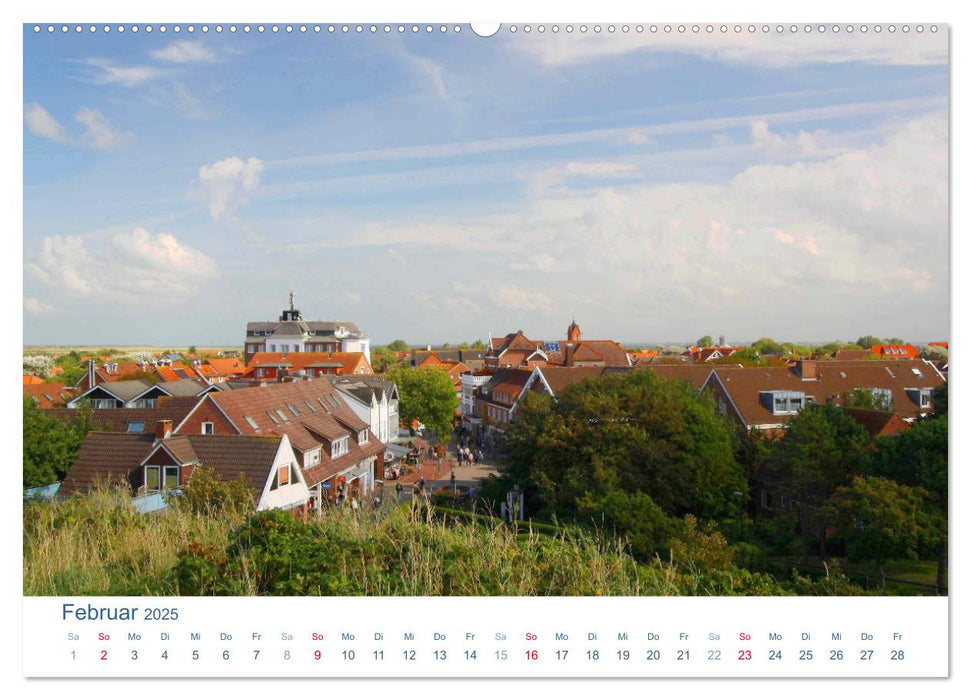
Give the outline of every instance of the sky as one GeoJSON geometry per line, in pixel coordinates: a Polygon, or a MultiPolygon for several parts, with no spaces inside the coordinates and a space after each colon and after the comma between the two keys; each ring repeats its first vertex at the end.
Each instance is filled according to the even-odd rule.
{"type": "Polygon", "coordinates": [[[400,337],[413,344],[468,341],[522,329],[537,339],[561,338],[574,317],[588,338],[689,343],[706,334],[740,343],[763,337],[801,341],[854,340],[865,333],[920,342],[948,337],[948,31],[827,33],[727,32],[622,32],[508,30],[485,39],[469,31],[393,31],[305,32],[158,32],[36,33],[24,27],[24,344],[241,345],[247,321],[276,319],[293,289],[305,319],[353,320],[378,344],[400,337]]]}

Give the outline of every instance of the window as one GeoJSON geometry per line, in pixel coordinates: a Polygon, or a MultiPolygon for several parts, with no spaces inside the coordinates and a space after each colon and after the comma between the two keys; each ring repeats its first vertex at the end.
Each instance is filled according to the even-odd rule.
{"type": "Polygon", "coordinates": [[[147,466],[145,473],[145,488],[149,491],[156,491],[160,490],[160,467],[154,466],[147,466]]]}
{"type": "Polygon", "coordinates": [[[918,368],[912,366],[911,370],[914,375],[918,377],[923,377],[922,373],[921,372],[918,368]]]}
{"type": "Polygon", "coordinates": [[[311,412],[312,413],[316,413],[316,408],[309,401],[305,401],[307,407],[311,412]]]}
{"type": "Polygon", "coordinates": [[[349,449],[349,437],[342,437],[334,440],[332,444],[332,459],[348,453],[349,449]]]}
{"type": "Polygon", "coordinates": [[[259,430],[259,426],[252,417],[248,415],[244,415],[244,420],[255,430],[259,430]]]}
{"type": "Polygon", "coordinates": [[[799,392],[784,390],[776,390],[774,391],[766,391],[760,392],[760,399],[762,404],[775,415],[785,415],[797,413],[806,405],[806,398],[804,392],[799,392]]]}
{"type": "Polygon", "coordinates": [[[145,425],[145,421],[131,421],[127,423],[126,430],[127,433],[140,433],[144,431],[145,425]]]}
{"type": "Polygon", "coordinates": [[[179,466],[166,466],[164,472],[164,487],[166,491],[177,489],[179,486],[179,466]]]}
{"type": "Polygon", "coordinates": [[[287,406],[290,411],[295,418],[300,416],[299,410],[294,406],[292,404],[288,404],[287,406]]]}
{"type": "Polygon", "coordinates": [[[772,510],[771,501],[771,495],[763,488],[760,495],[761,507],[767,510],[772,510]]]}
{"type": "Polygon", "coordinates": [[[279,467],[275,476],[271,489],[282,487],[290,484],[290,465],[288,464],[279,467]]]}
{"type": "Polygon", "coordinates": [[[921,408],[929,408],[932,406],[931,393],[931,389],[925,388],[909,388],[905,390],[910,399],[921,408]]]}
{"type": "Polygon", "coordinates": [[[279,420],[271,410],[267,410],[266,414],[271,420],[274,424],[279,424],[280,422],[279,420]]]}
{"type": "Polygon", "coordinates": [[[289,422],[289,419],[285,413],[280,409],[276,409],[277,414],[283,422],[289,422]]]}
{"type": "Polygon", "coordinates": [[[304,463],[306,467],[317,465],[320,461],[320,457],[321,453],[319,448],[306,453],[304,463]]]}
{"type": "Polygon", "coordinates": [[[369,431],[367,429],[361,430],[358,435],[358,443],[364,443],[368,442],[369,436],[369,431]]]}
{"type": "Polygon", "coordinates": [[[205,435],[210,435],[214,434],[214,422],[203,422],[201,428],[201,433],[205,435]]]}

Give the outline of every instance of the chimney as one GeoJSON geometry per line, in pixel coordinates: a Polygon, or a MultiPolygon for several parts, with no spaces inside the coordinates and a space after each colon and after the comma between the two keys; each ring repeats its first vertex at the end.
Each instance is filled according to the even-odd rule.
{"type": "Polygon", "coordinates": [[[95,363],[94,359],[88,359],[88,389],[93,388],[97,383],[97,375],[95,371],[95,363]]]}
{"type": "Polygon", "coordinates": [[[157,440],[161,440],[169,438],[172,432],[172,420],[158,420],[156,423],[155,436],[157,440]]]}
{"type": "Polygon", "coordinates": [[[816,380],[816,369],[814,360],[810,360],[800,359],[802,360],[797,360],[796,365],[798,373],[803,380],[816,380]]]}

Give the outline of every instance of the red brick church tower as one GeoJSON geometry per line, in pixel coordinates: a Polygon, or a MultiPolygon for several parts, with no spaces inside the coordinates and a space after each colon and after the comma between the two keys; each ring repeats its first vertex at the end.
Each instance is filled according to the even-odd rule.
{"type": "Polygon", "coordinates": [[[567,343],[573,343],[581,341],[581,332],[579,327],[576,323],[574,318],[572,322],[568,328],[567,335],[567,343]]]}

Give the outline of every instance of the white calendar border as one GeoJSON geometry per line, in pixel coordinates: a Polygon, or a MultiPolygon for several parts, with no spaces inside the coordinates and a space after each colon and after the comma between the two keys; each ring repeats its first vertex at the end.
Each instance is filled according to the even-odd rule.
{"type": "MultiPolygon", "coordinates": [[[[963,34],[971,25],[958,20],[949,2],[928,0],[918,3],[890,0],[875,8],[833,0],[819,0],[803,9],[766,1],[725,4],[708,0],[670,7],[638,6],[619,0],[599,0],[595,4],[564,0],[551,6],[528,6],[514,0],[497,0],[470,8],[459,3],[427,0],[412,3],[374,2],[320,10],[318,3],[279,1],[269,7],[265,4],[209,3],[204,10],[198,2],[166,1],[164,11],[120,2],[81,3],[58,0],[39,6],[3,10],[5,30],[7,107],[4,111],[6,210],[13,234],[22,230],[22,133],[19,84],[22,79],[22,37],[19,24],[26,21],[80,19],[210,21],[224,17],[237,21],[321,17],[337,21],[432,20],[452,21],[483,20],[529,21],[628,20],[642,17],[652,21],[704,21],[762,19],[773,21],[838,21],[861,22],[915,20],[952,22],[952,75],[967,77],[963,34]]],[[[424,681],[407,681],[404,689],[395,681],[334,681],[327,684],[326,691],[395,693],[421,691],[449,697],[493,698],[497,692],[540,692],[537,680],[469,684],[461,681],[424,681]]],[[[913,696],[925,682],[875,681],[826,681],[791,683],[784,680],[733,681],[731,691],[785,692],[788,697],[812,697],[833,690],[913,696]]],[[[968,262],[967,246],[958,233],[968,220],[964,201],[953,194],[966,188],[967,139],[956,128],[952,134],[952,269],[968,262]]],[[[128,681],[84,681],[84,692],[94,691],[112,696],[136,693],[142,698],[169,697],[174,689],[184,688],[212,692],[214,681],[185,681],[176,686],[128,681]]],[[[71,682],[25,682],[20,675],[19,643],[5,645],[4,678],[32,697],[60,696],[72,686],[71,682]]],[[[966,632],[966,604],[952,585],[951,610],[951,640],[952,678],[966,676],[961,661],[970,647],[955,629],[966,632]]],[[[16,255],[7,254],[2,278],[8,315],[22,314],[17,292],[23,270],[16,255]]],[[[648,691],[711,695],[718,687],[710,680],[652,681],[648,691]]],[[[13,565],[4,581],[5,620],[19,619],[22,582],[19,568],[13,565]]],[[[269,681],[222,681],[217,682],[238,697],[259,697],[270,690],[269,681]]],[[[21,501],[16,489],[11,489],[3,510],[8,534],[21,531],[21,501]]],[[[543,681],[542,691],[588,693],[604,681],[543,681]]],[[[968,122],[967,98],[952,77],[952,123],[968,122]]],[[[952,542],[964,541],[967,530],[966,509],[956,508],[951,512],[952,542]]],[[[960,294],[969,291],[965,281],[952,275],[952,319],[959,318],[960,294]]],[[[968,481],[958,468],[951,467],[951,493],[966,494],[968,481]]],[[[961,358],[967,337],[966,326],[954,324],[951,341],[961,358]]],[[[21,537],[4,537],[3,553],[13,559],[21,556],[21,537]]],[[[966,559],[951,558],[951,581],[961,583],[967,570],[966,559]]],[[[951,465],[965,464],[966,442],[954,441],[951,454],[951,465]]],[[[3,347],[4,366],[12,366],[23,342],[3,347]]],[[[645,689],[635,681],[614,681],[608,688],[621,692],[645,689]]],[[[955,682],[929,688],[935,694],[952,694],[955,682]]],[[[284,685],[283,692],[314,688],[310,682],[284,685]]],[[[956,424],[964,414],[960,401],[950,408],[956,424]]],[[[8,375],[5,395],[14,396],[13,374],[8,375]]],[[[22,239],[17,236],[13,248],[21,253],[22,239]]],[[[959,364],[957,382],[963,389],[959,364]]],[[[17,435],[7,437],[17,445],[17,435]]],[[[5,410],[8,421],[14,414],[5,410]]]]}

